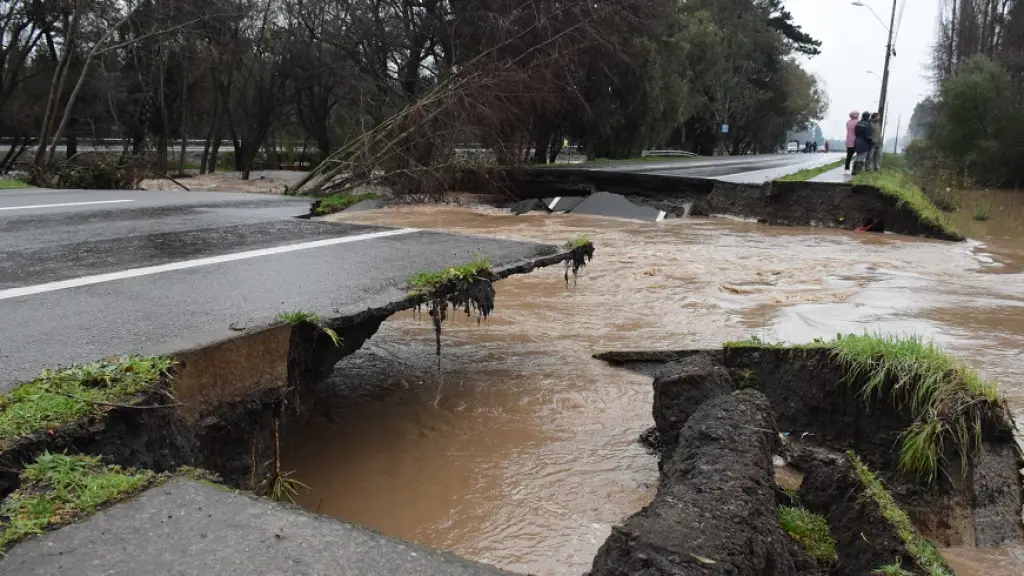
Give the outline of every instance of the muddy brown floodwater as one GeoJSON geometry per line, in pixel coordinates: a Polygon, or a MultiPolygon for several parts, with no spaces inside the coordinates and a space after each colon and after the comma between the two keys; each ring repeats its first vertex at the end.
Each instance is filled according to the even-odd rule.
{"type": "MultiPolygon", "coordinates": [[[[483,325],[460,317],[444,326],[442,371],[438,373],[430,324],[407,313],[388,320],[364,350],[338,364],[336,385],[365,391],[359,398],[330,409],[329,418],[319,418],[291,438],[286,464],[311,489],[300,496],[303,506],[401,537],[516,571],[547,575],[584,573],[612,526],[650,501],[657,481],[656,459],[636,442],[637,435],[652,423],[650,379],[590,359],[595,350],[709,346],[755,334],[767,339],[799,342],[843,332],[918,332],[934,339],[1000,382],[1019,419],[1024,413],[1024,274],[1024,226],[987,224],[998,231],[981,240],[955,244],[893,236],[800,228],[773,228],[722,219],[682,219],[653,224],[566,215],[512,216],[499,211],[440,207],[405,207],[353,215],[357,221],[558,243],[583,232],[592,237],[599,251],[574,288],[565,289],[561,269],[550,268],[499,282],[496,313],[483,325]]],[[[1024,574],[1024,549],[945,551],[960,574],[995,576],[1024,574]]]]}

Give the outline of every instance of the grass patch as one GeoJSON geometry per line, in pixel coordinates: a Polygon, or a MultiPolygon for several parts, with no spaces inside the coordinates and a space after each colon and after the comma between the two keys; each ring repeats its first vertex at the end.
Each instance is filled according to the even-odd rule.
{"type": "Polygon", "coordinates": [[[450,267],[444,270],[419,272],[410,278],[407,283],[411,296],[425,296],[446,285],[468,285],[480,279],[490,279],[493,274],[493,268],[491,262],[486,258],[479,256],[465,265],[450,267]]]}
{"type": "Polygon", "coordinates": [[[918,214],[921,220],[934,226],[953,237],[962,238],[962,236],[949,219],[924,193],[910,178],[906,173],[887,168],[877,172],[867,172],[859,174],[852,179],[853,185],[868,186],[876,188],[886,195],[896,200],[898,206],[905,205],[918,214]]]}
{"type": "Polygon", "coordinates": [[[582,248],[588,245],[592,245],[593,242],[590,236],[586,235],[579,235],[569,240],[564,244],[564,248],[568,250],[573,250],[578,248],[582,248]]]}
{"type": "Polygon", "coordinates": [[[952,356],[918,336],[901,337],[864,334],[843,336],[831,343],[835,358],[848,369],[847,382],[859,382],[859,396],[867,403],[881,401],[885,395],[899,408],[908,410],[915,423],[901,434],[900,469],[932,484],[937,478],[945,442],[952,441],[961,454],[964,468],[968,465],[971,456],[981,445],[981,421],[984,411],[994,405],[1002,405],[1002,400],[995,386],[982,380],[977,373],[952,356]]]}
{"type": "Polygon", "coordinates": [[[900,470],[927,484],[937,481],[946,446],[950,444],[959,452],[964,473],[975,451],[981,447],[982,420],[995,408],[1005,404],[995,385],[981,379],[978,373],[920,336],[864,335],[839,335],[833,340],[816,339],[808,344],[794,345],[767,342],[755,335],[742,340],[725,342],[724,348],[758,348],[780,350],[830,349],[834,359],[846,369],[845,384],[859,386],[858,395],[867,406],[885,400],[909,414],[914,423],[900,435],[900,470]]]}
{"type": "Polygon", "coordinates": [[[916,576],[915,574],[906,570],[902,566],[902,562],[900,558],[897,558],[896,562],[882,566],[872,571],[872,576],[916,576]]]}
{"type": "Polygon", "coordinates": [[[494,307],[495,292],[493,282],[495,276],[491,262],[482,256],[478,256],[468,263],[438,271],[419,272],[406,281],[410,297],[419,298],[421,303],[426,305],[434,328],[438,361],[440,367],[442,324],[447,318],[449,304],[456,310],[463,309],[468,317],[476,310],[478,322],[490,314],[494,307]]]}
{"type": "Polygon", "coordinates": [[[140,393],[150,390],[173,366],[173,360],[159,357],[128,356],[120,359],[73,366],[56,370],[46,370],[37,378],[0,397],[0,449],[7,447],[12,441],[39,431],[59,427],[89,416],[99,415],[111,409],[113,403],[132,404],[139,400],[140,393]]]}
{"type": "MultiPolygon", "coordinates": [[[[953,572],[949,569],[932,542],[920,535],[914,527],[908,515],[895,502],[891,494],[877,477],[851,450],[848,454],[854,472],[864,489],[864,493],[875,501],[883,515],[896,529],[908,552],[928,576],[953,576],[953,572]]],[[[895,565],[886,565],[885,570],[900,566],[898,561],[895,565]]],[[[891,572],[892,575],[900,572],[891,572]]]]}
{"type": "Polygon", "coordinates": [[[780,525],[797,543],[801,545],[811,558],[821,566],[826,567],[833,565],[837,560],[837,543],[830,531],[827,521],[823,516],[815,514],[802,507],[779,506],[778,511],[778,517],[780,525]]]}
{"type": "Polygon", "coordinates": [[[804,169],[799,171],[782,177],[777,180],[787,182],[803,182],[809,180],[842,165],[844,161],[840,160],[820,167],[804,169]]]}
{"type": "Polygon", "coordinates": [[[42,533],[50,528],[72,522],[94,512],[106,504],[118,501],[148,486],[157,474],[148,470],[125,470],[118,466],[105,465],[96,457],[44,453],[21,473],[22,486],[8,497],[0,511],[0,517],[6,518],[0,538],[0,549],[29,535],[42,533]]]}
{"type": "Polygon", "coordinates": [[[337,194],[321,198],[318,205],[314,210],[314,215],[325,215],[342,211],[361,201],[377,199],[377,194],[366,192],[368,193],[350,194],[337,194]]]}
{"type": "Polygon", "coordinates": [[[333,328],[326,325],[321,316],[313,312],[298,310],[297,311],[283,312],[278,315],[278,320],[295,325],[304,323],[312,325],[318,328],[332,340],[336,347],[341,347],[342,340],[333,328]]]}
{"type": "Polygon", "coordinates": [[[23,181],[18,179],[8,178],[0,178],[0,189],[9,189],[32,188],[33,186],[23,181]]]}

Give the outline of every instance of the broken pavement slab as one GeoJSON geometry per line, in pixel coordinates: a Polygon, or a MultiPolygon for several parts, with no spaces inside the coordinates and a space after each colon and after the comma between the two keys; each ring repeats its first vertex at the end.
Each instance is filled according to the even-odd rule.
{"type": "Polygon", "coordinates": [[[0,559],[0,573],[24,576],[75,576],[83,574],[166,575],[193,575],[197,576],[243,574],[251,576],[275,574],[314,575],[388,576],[399,574],[462,576],[510,576],[509,572],[460,558],[453,554],[432,550],[299,509],[191,480],[175,479],[80,522],[21,542],[0,559]]]}
{"type": "Polygon", "coordinates": [[[570,212],[574,214],[584,214],[631,219],[653,222],[659,222],[665,218],[666,213],[656,209],[637,205],[631,202],[623,196],[606,192],[598,192],[587,197],[570,212]]]}

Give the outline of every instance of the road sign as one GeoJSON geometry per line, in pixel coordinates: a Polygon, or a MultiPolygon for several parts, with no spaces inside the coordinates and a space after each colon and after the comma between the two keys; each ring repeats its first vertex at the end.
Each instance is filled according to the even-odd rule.
{"type": "Polygon", "coordinates": [[[722,132],[723,134],[727,134],[729,130],[729,125],[727,124],[722,124],[722,132]]]}

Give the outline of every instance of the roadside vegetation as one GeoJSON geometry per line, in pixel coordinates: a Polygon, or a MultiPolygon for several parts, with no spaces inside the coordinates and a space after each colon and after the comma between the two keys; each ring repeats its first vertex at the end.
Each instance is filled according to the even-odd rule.
{"type": "Polygon", "coordinates": [[[0,449],[7,447],[16,439],[46,430],[51,430],[87,417],[99,415],[121,405],[134,407],[167,376],[174,363],[170,359],[158,357],[129,356],[119,359],[92,363],[54,370],[46,370],[36,379],[20,386],[0,397],[0,449]]]}
{"type": "Polygon", "coordinates": [[[899,469],[926,484],[935,483],[941,470],[945,448],[952,446],[960,453],[962,466],[966,467],[981,444],[982,421],[994,410],[1002,409],[1005,403],[994,384],[982,380],[978,373],[953,356],[943,351],[933,343],[915,335],[905,336],[863,334],[859,335],[840,335],[829,341],[817,339],[807,344],[793,345],[766,342],[756,336],[737,341],[725,342],[724,347],[754,347],[780,350],[791,349],[829,349],[832,357],[846,369],[845,384],[856,387],[859,398],[868,406],[881,402],[891,402],[895,407],[908,413],[914,423],[900,435],[899,469]]]}
{"type": "Polygon", "coordinates": [[[377,193],[368,193],[340,194],[335,194],[321,198],[313,211],[315,215],[320,216],[340,212],[364,200],[373,200],[378,198],[377,193]]]}
{"type": "Polygon", "coordinates": [[[871,186],[878,189],[884,194],[896,200],[898,205],[905,205],[916,213],[923,221],[931,224],[952,236],[962,238],[961,234],[952,223],[949,217],[943,213],[911,178],[908,173],[898,171],[892,168],[883,167],[880,172],[867,172],[859,174],[852,179],[853,185],[871,186]]]}
{"type": "Polygon", "coordinates": [[[0,511],[0,550],[29,535],[40,534],[55,527],[76,521],[107,505],[120,501],[151,485],[158,476],[150,470],[123,469],[119,466],[103,464],[99,457],[53,454],[45,452],[21,472],[21,487],[6,499],[0,511]]]}
{"type": "Polygon", "coordinates": [[[842,165],[844,162],[840,160],[820,167],[804,169],[794,173],[779,178],[779,181],[790,182],[804,182],[825,173],[842,165]]]}
{"type": "Polygon", "coordinates": [[[13,189],[28,188],[32,187],[31,185],[18,179],[2,177],[0,177],[0,189],[13,189]]]}
{"type": "Polygon", "coordinates": [[[298,310],[297,311],[283,312],[278,315],[278,320],[295,325],[300,324],[309,324],[317,328],[330,338],[336,347],[341,347],[342,340],[334,329],[327,325],[321,316],[313,312],[298,310]]]}
{"type": "Polygon", "coordinates": [[[781,526],[808,554],[820,567],[825,568],[831,567],[837,560],[837,543],[829,528],[827,521],[823,516],[813,513],[802,507],[780,506],[778,510],[778,518],[781,526]]]}
{"type": "Polygon", "coordinates": [[[835,356],[848,370],[846,381],[860,386],[859,395],[866,404],[887,400],[910,413],[915,422],[901,435],[900,452],[900,469],[931,485],[937,480],[945,446],[952,443],[960,453],[963,467],[968,465],[974,452],[981,447],[982,420],[988,411],[1004,403],[995,386],[982,380],[978,374],[954,357],[942,351],[932,343],[915,336],[900,338],[892,336],[848,335],[832,342],[835,356]]]}
{"type": "MultiPolygon", "coordinates": [[[[907,513],[897,505],[892,496],[878,477],[861,461],[851,450],[848,454],[854,473],[864,490],[864,494],[876,502],[884,517],[896,530],[910,554],[927,576],[954,576],[949,568],[932,542],[920,534],[913,525],[907,513]]],[[[894,559],[894,563],[880,568],[875,572],[885,574],[900,574],[900,559],[894,559]]]]}
{"type": "Polygon", "coordinates": [[[447,318],[449,304],[455,310],[463,309],[467,317],[476,312],[478,322],[493,312],[495,297],[493,282],[495,276],[491,261],[481,256],[477,256],[471,262],[441,270],[420,272],[412,276],[407,282],[408,296],[419,299],[420,303],[426,305],[434,327],[436,342],[436,353],[440,363],[442,324],[447,318]]]}

